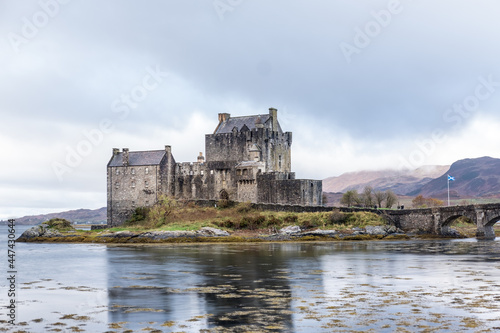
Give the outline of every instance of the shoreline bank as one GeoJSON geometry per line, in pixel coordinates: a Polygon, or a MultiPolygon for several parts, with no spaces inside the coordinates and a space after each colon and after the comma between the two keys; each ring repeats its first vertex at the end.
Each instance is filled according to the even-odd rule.
{"type": "Polygon", "coordinates": [[[291,227],[287,230],[274,233],[265,234],[263,230],[230,233],[226,231],[209,227],[194,231],[117,231],[103,230],[98,232],[75,230],[62,232],[40,226],[36,226],[25,231],[15,242],[46,243],[78,243],[111,244],[139,244],[206,243],[247,243],[270,242],[298,242],[321,241],[325,242],[342,241],[361,241],[431,239],[456,239],[469,237],[457,233],[449,236],[406,233],[394,227],[370,227],[339,231],[335,230],[324,230],[320,229],[303,231],[296,227],[291,227]]]}

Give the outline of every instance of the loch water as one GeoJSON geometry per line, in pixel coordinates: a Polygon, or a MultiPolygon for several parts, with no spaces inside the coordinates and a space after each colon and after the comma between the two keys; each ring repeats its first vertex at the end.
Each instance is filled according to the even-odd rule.
{"type": "MultiPolygon", "coordinates": [[[[157,245],[123,246],[94,244],[50,244],[16,243],[16,326],[7,323],[8,282],[5,277],[0,281],[1,294],[0,331],[51,332],[351,332],[492,332],[500,330],[500,240],[480,241],[475,239],[290,243],[276,243],[157,245]]],[[[0,241],[2,274],[7,275],[7,230],[1,225],[0,241]]],[[[19,227],[18,234],[25,228],[19,227]]]]}

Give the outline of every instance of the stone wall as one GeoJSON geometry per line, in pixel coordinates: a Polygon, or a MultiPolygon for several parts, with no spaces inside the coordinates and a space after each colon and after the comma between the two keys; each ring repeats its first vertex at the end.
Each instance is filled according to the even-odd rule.
{"type": "Polygon", "coordinates": [[[148,166],[134,166],[112,167],[108,167],[108,224],[110,220],[112,226],[121,225],[130,217],[135,208],[153,205],[157,200],[158,196],[162,194],[161,174],[159,165],[150,165],[148,166]]]}
{"type": "MultiPolygon", "coordinates": [[[[287,212],[303,213],[304,212],[330,212],[336,210],[346,213],[357,212],[371,212],[376,214],[380,214],[380,210],[369,209],[365,208],[340,207],[314,206],[310,206],[294,205],[286,204],[264,203],[251,203],[251,207],[258,210],[264,211],[287,212]]],[[[188,200],[188,202],[192,202],[196,205],[202,207],[216,207],[218,200],[188,200]]],[[[237,204],[237,202],[233,202],[233,204],[237,204]]]]}
{"type": "Polygon", "coordinates": [[[240,161],[249,161],[254,160],[249,151],[254,144],[260,148],[261,152],[261,161],[265,162],[266,166],[265,172],[274,171],[287,172],[291,172],[291,153],[292,133],[289,132],[283,133],[272,131],[266,128],[260,128],[249,131],[218,134],[210,134],[205,136],[206,162],[222,161],[231,162],[235,165],[240,161]]]}
{"type": "Polygon", "coordinates": [[[397,210],[385,211],[389,216],[397,227],[406,232],[412,231],[431,234],[435,233],[435,225],[434,216],[432,213],[432,209],[415,209],[413,210],[397,210]]]}
{"type": "Polygon", "coordinates": [[[269,173],[267,174],[258,175],[257,180],[258,185],[257,198],[256,202],[269,203],[287,204],[294,205],[303,205],[322,206],[322,181],[318,180],[313,180],[295,179],[295,173],[269,173]]]}

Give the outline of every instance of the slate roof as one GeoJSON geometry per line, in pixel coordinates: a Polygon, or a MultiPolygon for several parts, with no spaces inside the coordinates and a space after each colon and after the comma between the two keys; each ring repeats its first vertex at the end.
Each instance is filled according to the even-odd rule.
{"type": "MultiPolygon", "coordinates": [[[[129,152],[129,166],[159,165],[166,154],[166,150],[156,150],[154,151],[138,151],[134,152],[134,151],[129,152]]],[[[118,154],[114,155],[108,165],[110,167],[114,167],[123,166],[123,152],[119,152],[118,154]]]]}
{"type": "Polygon", "coordinates": [[[260,116],[260,122],[266,127],[265,123],[270,119],[270,114],[264,114],[262,115],[243,116],[239,117],[231,117],[224,122],[221,123],[216,130],[214,134],[231,133],[234,127],[237,127],[239,131],[246,125],[251,131],[257,127],[255,125],[257,120],[260,116]]]}

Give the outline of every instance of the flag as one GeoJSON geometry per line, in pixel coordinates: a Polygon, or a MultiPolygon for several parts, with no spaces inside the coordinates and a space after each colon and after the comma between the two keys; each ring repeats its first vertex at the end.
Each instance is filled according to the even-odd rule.
{"type": "Polygon", "coordinates": [[[449,175],[448,176],[448,181],[455,181],[455,178],[449,175]]]}

